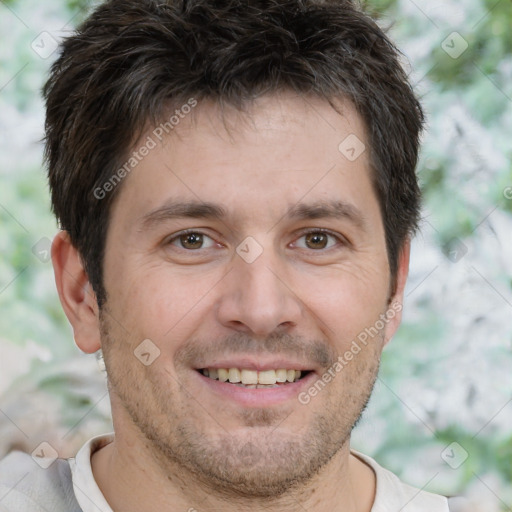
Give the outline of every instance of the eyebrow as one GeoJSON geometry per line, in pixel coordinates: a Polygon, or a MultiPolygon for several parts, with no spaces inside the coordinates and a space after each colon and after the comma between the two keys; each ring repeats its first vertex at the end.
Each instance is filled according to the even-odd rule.
{"type": "Polygon", "coordinates": [[[367,223],[363,214],[355,205],[339,200],[325,200],[312,203],[298,203],[288,208],[286,213],[283,218],[294,220],[307,220],[323,218],[329,218],[349,221],[361,229],[365,229],[367,223]]]}
{"type": "MultiPolygon", "coordinates": [[[[139,226],[138,231],[142,232],[150,229],[157,225],[169,220],[185,218],[200,219],[213,219],[223,221],[229,217],[228,211],[222,205],[209,202],[195,201],[197,200],[182,201],[170,199],[161,206],[143,216],[138,222],[139,226]]],[[[355,205],[339,200],[324,200],[311,203],[297,203],[288,207],[286,212],[276,224],[284,220],[308,220],[328,218],[347,220],[362,230],[366,229],[367,223],[362,212],[355,205]]]]}

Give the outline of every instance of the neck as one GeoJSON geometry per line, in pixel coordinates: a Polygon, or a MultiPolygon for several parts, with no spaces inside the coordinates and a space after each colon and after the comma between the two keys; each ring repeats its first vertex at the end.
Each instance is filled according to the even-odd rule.
{"type": "Polygon", "coordinates": [[[303,512],[305,508],[310,512],[342,511],[347,512],[370,512],[375,496],[375,476],[373,470],[359,459],[350,454],[348,441],[321,471],[305,485],[295,486],[284,494],[271,498],[242,497],[235,494],[231,495],[217,493],[216,488],[168,460],[162,461],[154,453],[149,441],[141,441],[137,435],[116,434],[114,441],[93,454],[91,461],[93,474],[97,484],[114,511],[133,512],[143,512],[157,510],[177,511],[198,510],[206,512],[220,510],[227,512],[248,512],[265,509],[271,512],[303,512]]]}

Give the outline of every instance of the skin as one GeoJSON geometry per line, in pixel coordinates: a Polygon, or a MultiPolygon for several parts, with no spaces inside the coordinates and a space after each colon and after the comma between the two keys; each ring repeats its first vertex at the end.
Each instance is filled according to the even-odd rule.
{"type": "Polygon", "coordinates": [[[78,255],[65,232],[58,233],[51,249],[59,296],[74,330],[76,344],[87,353],[103,348],[108,375],[116,440],[94,454],[92,464],[95,479],[114,511],[247,510],[370,511],[375,495],[375,474],[366,464],[350,453],[350,432],[371,394],[382,350],[400,324],[400,311],[309,403],[303,404],[295,396],[277,405],[247,406],[218,395],[197,376],[196,368],[228,356],[250,356],[267,360],[280,357],[301,361],[316,372],[315,381],[345,353],[359,333],[374,325],[393,301],[402,301],[409,260],[409,242],[405,244],[400,255],[396,292],[393,296],[382,221],[378,201],[371,184],[368,151],[350,162],[337,148],[350,133],[368,145],[362,120],[349,103],[341,103],[342,116],[322,100],[285,93],[258,98],[244,113],[228,108],[222,120],[217,104],[202,102],[126,177],[113,206],[106,244],[104,276],[108,298],[105,308],[100,312],[78,255]],[[171,218],[143,227],[141,219],[171,198],[219,203],[229,212],[227,218],[171,218]],[[287,219],[284,215],[289,205],[342,199],[360,212],[360,224],[349,218],[287,219]],[[237,254],[236,247],[250,235],[264,251],[250,264],[237,254]],[[135,348],[149,338],[161,353],[148,367],[133,355],[135,348]],[[202,243],[175,235],[186,228],[203,234],[202,243]],[[324,228],[338,237],[309,238],[305,232],[324,228]]]}

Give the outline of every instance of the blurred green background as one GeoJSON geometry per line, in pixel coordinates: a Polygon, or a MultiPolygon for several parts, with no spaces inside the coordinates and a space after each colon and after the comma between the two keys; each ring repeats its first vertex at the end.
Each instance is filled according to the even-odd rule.
{"type": "MultiPolygon", "coordinates": [[[[367,8],[377,15],[404,54],[403,60],[429,117],[418,171],[424,195],[423,228],[414,242],[410,278],[406,294],[403,325],[384,353],[380,375],[372,401],[354,434],[354,447],[372,456],[413,485],[446,494],[467,494],[487,512],[511,510],[512,502],[512,182],[512,3],[508,0],[481,0],[416,2],[412,0],[366,1],[367,8]]],[[[78,0],[1,0],[0,5],[0,204],[0,457],[15,446],[31,452],[43,439],[54,445],[63,456],[71,456],[88,437],[111,429],[106,381],[94,357],[81,354],[75,343],[57,297],[48,250],[57,227],[51,211],[42,158],[44,111],[39,92],[55,54],[52,46],[73,29],[94,3],[78,0]]]]}

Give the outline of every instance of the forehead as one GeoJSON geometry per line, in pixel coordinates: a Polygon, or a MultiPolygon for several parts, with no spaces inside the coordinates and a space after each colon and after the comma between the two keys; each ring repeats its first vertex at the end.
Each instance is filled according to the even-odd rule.
{"type": "Polygon", "coordinates": [[[371,183],[365,129],[360,117],[350,103],[340,103],[337,113],[326,101],[289,94],[260,97],[243,111],[228,107],[222,110],[215,102],[202,102],[178,116],[175,109],[169,117],[170,123],[150,128],[134,147],[136,152],[145,145],[151,148],[124,180],[112,214],[112,220],[142,231],[165,218],[176,217],[179,210],[186,217],[194,210],[196,217],[228,218],[239,223],[257,218],[268,223],[282,217],[291,218],[321,216],[329,210],[363,225],[369,209],[376,200],[371,183]]]}

